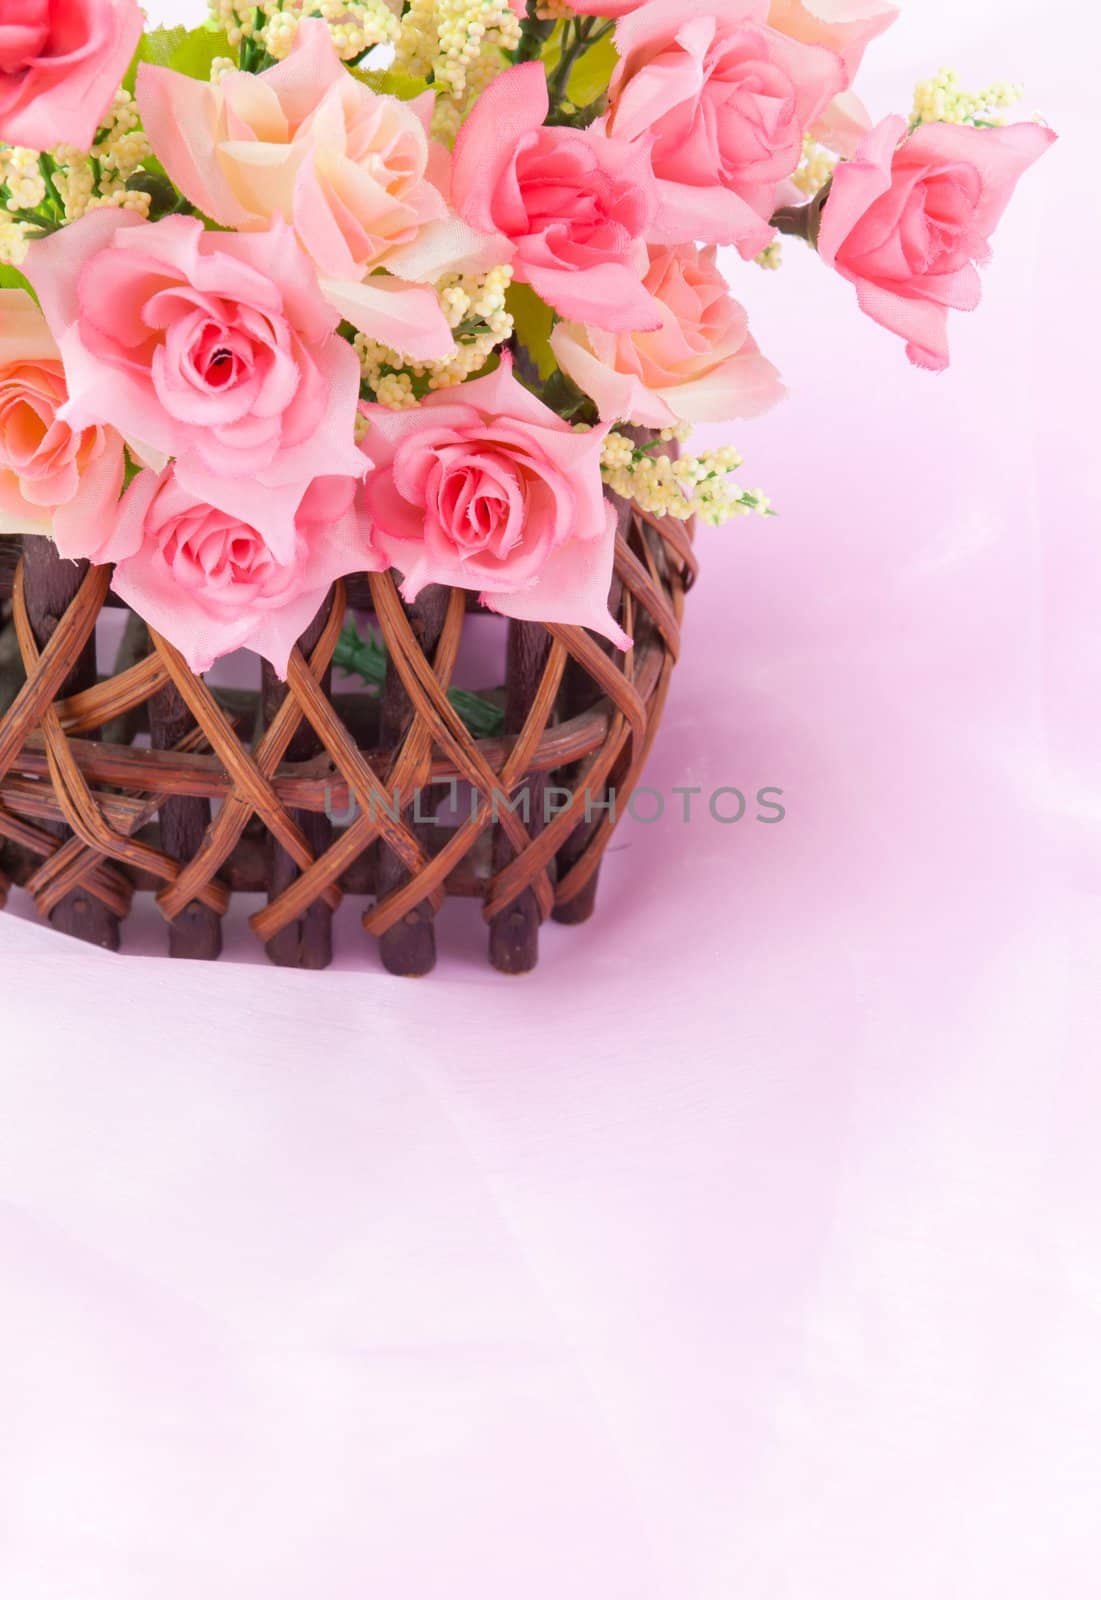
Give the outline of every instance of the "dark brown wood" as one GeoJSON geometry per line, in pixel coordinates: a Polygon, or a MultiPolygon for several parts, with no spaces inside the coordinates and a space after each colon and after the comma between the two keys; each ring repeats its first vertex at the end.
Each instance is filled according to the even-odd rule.
{"type": "MultiPolygon", "coordinates": [[[[395,976],[410,977],[425,976],[435,967],[437,956],[432,906],[426,899],[379,937],[379,950],[384,967],[395,976]]],[[[448,611],[450,591],[446,586],[432,585],[422,589],[416,600],[404,605],[410,624],[424,654],[431,660],[435,653],[448,611]]],[[[412,719],[412,708],[406,689],[391,657],[382,691],[379,736],[382,749],[389,752],[399,749],[412,719]]],[[[377,849],[376,881],[378,898],[403,884],[409,876],[396,854],[380,839],[377,849]]],[[[409,828],[425,846],[430,843],[432,835],[427,825],[412,823],[409,828]]]]}
{"type": "MultiPolygon", "coordinates": [[[[476,741],[440,709],[430,661],[444,640],[451,661],[459,612],[455,593],[443,634],[429,617],[414,615],[414,639],[394,588],[375,581],[364,591],[411,690],[394,673],[382,693],[335,699],[294,661],[292,706],[270,671],[258,691],[210,691],[166,640],[148,661],[141,626],[132,619],[113,675],[95,685],[93,650],[76,651],[107,591],[107,571],[87,576],[40,545],[29,565],[29,590],[38,638],[52,642],[0,722],[0,901],[10,882],[30,886],[45,912],[54,894],[76,884],[120,918],[133,891],[152,892],[179,917],[189,897],[223,915],[232,893],[274,896],[282,914],[252,917],[262,940],[289,915],[300,921],[272,944],[273,957],[300,965],[325,965],[331,948],[329,913],[310,903],[317,897],[334,908],[343,894],[384,897],[390,918],[417,907],[416,916],[386,936],[388,966],[404,972],[428,970],[434,956],[433,925],[423,901],[445,895],[478,898],[493,912],[489,951],[503,972],[530,971],[538,954],[539,921],[551,913],[550,883],[587,884],[558,914],[579,921],[592,907],[590,877],[611,833],[608,817],[581,830],[576,814],[553,830],[555,859],[534,864],[525,833],[543,830],[544,785],[575,789],[598,758],[603,783],[627,791],[649,746],[678,651],[685,589],[696,567],[688,528],[636,514],[617,545],[613,609],[623,609],[636,644],[626,661],[577,628],[516,624],[510,627],[508,685],[495,691],[507,718],[505,733],[476,741]],[[459,829],[407,818],[402,830],[383,822],[387,850],[366,848],[371,832],[360,822],[339,833],[352,793],[384,795],[395,761],[411,805],[414,785],[462,782],[484,796],[506,789],[512,811],[459,829]],[[81,838],[52,869],[48,857],[77,806],[81,838]],[[190,860],[186,882],[173,891],[164,847],[190,860]],[[252,759],[265,720],[280,703],[287,714],[263,741],[263,759],[252,759]],[[446,882],[429,886],[441,849],[449,862],[446,882]],[[148,727],[155,747],[124,742],[148,727]],[[63,735],[47,714],[51,698],[61,710],[63,735]],[[407,731],[414,713],[420,721],[413,752],[407,731]],[[110,742],[88,737],[106,723],[110,742]]],[[[0,601],[0,685],[24,675],[0,601]]],[[[376,907],[364,920],[376,929],[389,918],[376,907]]],[[[323,637],[331,644],[338,621],[331,613],[323,637]]],[[[549,860],[553,841],[539,841],[549,860]]]]}
{"type": "MultiPolygon", "coordinates": [[[[268,886],[268,840],[245,834],[218,875],[232,894],[266,894],[268,886]]],[[[491,838],[485,833],[445,880],[448,897],[483,899],[490,872],[491,838]]],[[[345,895],[373,897],[376,891],[377,853],[365,851],[337,881],[345,895]]],[[[0,838],[0,864],[11,881],[22,886],[42,862],[39,857],[19,845],[0,838]]],[[[155,893],[163,886],[160,879],[121,864],[118,869],[132,882],[135,893],[155,893]]],[[[425,823],[423,829],[433,855],[453,836],[453,829],[441,824],[425,823]]],[[[153,826],[140,829],[135,837],[150,845],[159,846],[159,830],[153,826]]],[[[334,840],[343,830],[334,828],[334,840]]]]}
{"type": "MultiPolygon", "coordinates": [[[[368,574],[352,574],[345,579],[349,607],[352,611],[368,613],[373,611],[373,601],[368,574]]],[[[477,591],[467,591],[466,602],[467,613],[484,614],[484,610],[479,601],[477,591]]],[[[3,594],[3,574],[0,568],[0,595],[3,594]]]]}
{"type": "MultiPolygon", "coordinates": [[[[13,702],[24,680],[22,665],[13,623],[10,616],[10,608],[6,602],[0,602],[0,718],[13,702]]],[[[0,837],[0,911],[6,906],[11,883],[11,865],[6,856],[6,842],[0,837]]]]}
{"type": "MultiPolygon", "coordinates": [[[[0,535],[0,602],[10,600],[13,592],[15,574],[21,552],[21,535],[0,535]]],[[[123,609],[126,602],[110,591],[103,602],[107,609],[123,609]]]]}
{"type": "MultiPolygon", "coordinates": [[[[363,693],[334,693],[331,697],[334,708],[361,749],[372,749],[377,745],[379,717],[378,695],[363,693]]],[[[212,686],[212,691],[218,704],[231,715],[242,730],[254,730],[263,724],[263,718],[259,716],[260,696],[257,690],[227,688],[212,686]]]]}
{"type": "MultiPolygon", "coordinates": [[[[550,652],[551,638],[543,624],[514,620],[509,623],[507,650],[505,732],[514,735],[522,730],[538,691],[550,652]]],[[[489,947],[490,961],[497,970],[508,974],[524,974],[534,969],[538,962],[540,913],[534,889],[528,888],[490,920],[489,947]]],[[[528,831],[534,838],[545,825],[544,800],[547,783],[546,773],[530,773],[512,794],[512,805],[523,805],[526,798],[528,831]]],[[[515,858],[515,850],[499,825],[494,830],[493,870],[500,871],[515,858]]]]}
{"type": "MultiPolygon", "coordinates": [[[[88,781],[151,793],[168,791],[222,799],[233,787],[221,764],[212,756],[158,752],[129,747],[113,749],[76,738],[69,741],[75,760],[88,781]]],[[[282,802],[305,809],[343,812],[351,802],[346,781],[333,773],[331,760],[325,756],[279,771],[272,783],[282,802]]],[[[598,749],[607,735],[608,713],[604,707],[547,730],[532,760],[532,770],[553,771],[598,749]]],[[[31,735],[12,771],[37,777],[48,775],[48,764],[40,735],[31,735]]],[[[653,649],[636,677],[636,687],[644,700],[650,695],[660,673],[661,655],[653,649]]],[[[506,758],[512,739],[498,738],[480,741],[480,748],[491,765],[499,768],[506,758]]],[[[455,763],[444,754],[433,759],[431,782],[445,783],[456,775],[455,763]]],[[[369,749],[364,752],[372,764],[382,756],[380,751],[369,749]]]]}
{"type": "MultiPolygon", "coordinates": [[[[136,613],[130,612],[127,616],[114,664],[113,675],[119,676],[150,654],[152,648],[147,624],[136,613]]],[[[139,704],[105,725],[100,735],[103,742],[109,745],[130,745],[139,733],[149,731],[145,704],[139,704]]],[[[154,748],[161,748],[154,740],[154,748]]]]}
{"type": "MultiPolygon", "coordinates": [[[[332,910],[320,899],[313,902],[303,914],[265,944],[268,957],[276,966],[319,970],[332,964],[332,910]]],[[[268,899],[270,903],[299,876],[298,866],[280,844],[268,835],[268,899]]],[[[289,816],[300,827],[315,858],[323,854],[332,841],[333,827],[329,817],[323,813],[292,809],[289,816]]],[[[273,718],[289,690],[267,661],[262,662],[262,701],[265,724],[273,718]]],[[[323,749],[314,729],[304,718],[290,741],[286,755],[287,762],[307,761],[323,749]]],[[[298,644],[308,658],[321,636],[332,604],[330,595],[298,644]]],[[[331,668],[321,680],[324,694],[331,693],[331,668]]]]}
{"type": "MultiPolygon", "coordinates": [[[[88,563],[63,560],[50,539],[28,535],[23,540],[25,601],[32,632],[41,650],[49,641],[87,573],[88,563]]],[[[116,952],[120,947],[120,920],[90,893],[78,887],[65,895],[49,914],[50,923],[58,930],[84,941],[116,952]]],[[[67,696],[96,685],[96,642],[93,632],[62,687],[61,694],[67,696]]],[[[63,824],[43,824],[60,839],[70,837],[70,830],[63,824]]]]}
{"type": "Polygon", "coordinates": [[[5,605],[0,612],[0,717],[5,712],[14,700],[25,678],[13,622],[8,614],[9,608],[5,605]]]}
{"type": "MultiPolygon", "coordinates": [[[[601,690],[589,673],[572,658],[566,666],[561,693],[562,716],[566,719],[585,715],[602,697],[601,690]]],[[[552,915],[556,922],[566,925],[579,925],[589,920],[595,912],[600,870],[599,866],[578,894],[555,906],[552,915]]],[[[570,834],[556,855],[558,881],[563,880],[587,849],[597,826],[599,814],[594,812],[590,818],[582,820],[570,834]]],[[[572,791],[583,778],[583,766],[579,763],[561,770],[554,780],[562,789],[572,791]]],[[[630,503],[608,493],[617,511],[617,536],[626,537],[632,513],[630,503]]],[[[615,615],[622,600],[622,586],[617,577],[613,582],[609,603],[615,615]]],[[[603,790],[590,796],[593,807],[602,802],[606,796],[603,790]]],[[[613,648],[608,640],[593,636],[608,655],[613,648]]]]}
{"type": "Polygon", "coordinates": [[[13,588],[15,573],[22,550],[22,542],[20,536],[10,535],[0,536],[0,601],[10,600],[13,588]]]}
{"type": "MultiPolygon", "coordinates": [[[[589,674],[571,659],[566,668],[561,694],[563,716],[567,718],[582,714],[599,700],[601,691],[589,674]]],[[[566,925],[580,925],[591,918],[595,910],[599,879],[599,866],[580,892],[567,901],[555,905],[552,915],[556,922],[566,925]]],[[[595,822],[584,819],[569,835],[556,856],[558,879],[563,879],[584,853],[594,830],[595,822]]],[[[579,764],[561,770],[555,781],[561,788],[572,792],[575,785],[582,780],[583,767],[579,764]]],[[[593,804],[604,799],[603,792],[593,796],[593,804]]]]}
{"type": "MultiPolygon", "coordinates": [[[[190,860],[199,848],[211,818],[210,801],[204,798],[176,796],[166,800],[160,809],[160,844],[165,853],[184,863],[190,860]]],[[[169,925],[169,955],[178,959],[211,960],[219,958],[222,950],[222,923],[215,909],[192,900],[169,925]]],[[[195,727],[194,720],[175,685],[170,680],[148,702],[151,741],[154,749],[171,750],[195,727]]]]}

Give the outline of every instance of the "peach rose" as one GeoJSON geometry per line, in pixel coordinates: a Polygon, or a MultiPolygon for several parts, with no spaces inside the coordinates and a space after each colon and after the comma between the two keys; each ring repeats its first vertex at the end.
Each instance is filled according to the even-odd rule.
{"type": "Polygon", "coordinates": [[[383,565],[365,537],[355,503],[357,481],[349,478],[321,478],[310,485],[295,508],[293,545],[280,552],[238,509],[197,497],[182,484],[172,466],[159,473],[143,471],[128,488],[115,522],[108,556],[117,562],[111,585],[124,601],[181,651],[194,673],[206,671],[219,657],[244,646],[264,656],[283,677],[293,645],[317,613],[333,581],[353,571],[380,570],[383,565]]]}
{"type": "Polygon", "coordinates": [[[127,69],[143,30],[143,15],[134,0],[6,0],[0,12],[0,141],[41,151],[65,144],[88,150],[127,69]]]}
{"type": "MultiPolygon", "coordinates": [[[[821,45],[836,52],[843,59],[849,83],[855,78],[867,46],[897,20],[898,8],[887,0],[770,0],[768,22],[774,29],[802,42],[821,45]]],[[[808,130],[824,147],[848,159],[871,126],[871,120],[861,100],[849,90],[838,95],[808,130]]]]}
{"type": "Polygon", "coordinates": [[[972,310],[980,303],[981,284],[976,265],[990,260],[990,240],[1020,177],[1057,138],[1053,132],[1035,123],[988,129],[942,124],[923,125],[908,139],[906,119],[896,116],[885,119],[864,139],[853,160],[838,166],[821,218],[818,246],[822,258],[855,285],[861,309],[883,326],[907,340],[907,354],[917,366],[940,372],[949,364],[947,325],[949,309],[972,310]]]}
{"type": "Polygon", "coordinates": [[[580,434],[515,380],[507,354],[493,373],[454,390],[434,391],[415,409],[394,412],[378,405],[363,406],[372,423],[362,445],[370,463],[361,498],[378,549],[404,574],[402,593],[410,600],[427,584],[440,583],[478,591],[484,605],[513,618],[580,625],[599,631],[623,649],[630,643],[607,610],[614,558],[615,516],[603,493],[599,458],[606,426],[580,434]]]}
{"type": "Polygon", "coordinates": [[[766,25],[767,0],[652,0],[617,23],[616,43],[621,59],[610,81],[607,132],[630,142],[653,139],[651,158],[658,185],[661,240],[736,244],[747,259],[757,255],[774,237],[770,225],[779,185],[794,172],[802,156],[804,134],[847,83],[843,62],[833,51],[791,39],[766,25]]]}
{"type": "Polygon", "coordinates": [[[510,67],[484,91],[461,130],[454,151],[453,196],[460,213],[476,230],[501,236],[506,259],[510,252],[516,280],[526,282],[559,314],[618,330],[656,325],[656,311],[640,282],[646,264],[645,240],[655,219],[656,195],[645,144],[632,145],[591,130],[543,126],[549,107],[546,76],[541,62],[510,67]]]}
{"type": "Polygon", "coordinates": [[[568,322],[556,326],[550,344],[562,370],[595,402],[603,422],[626,420],[650,427],[666,428],[681,420],[696,423],[747,418],[761,413],[779,400],[785,392],[775,368],[763,357],[749,332],[746,312],[731,296],[716,264],[715,246],[701,251],[690,245],[651,249],[649,270],[643,283],[659,305],[663,321],[657,330],[616,335],[568,322]]]}
{"type": "Polygon", "coordinates": [[[124,447],[122,437],[107,424],[75,429],[58,416],[68,397],[61,357],[40,310],[23,290],[4,290],[0,292],[0,530],[10,534],[27,533],[53,536],[63,557],[99,559],[99,549],[107,534],[124,482],[124,447]]]}
{"type": "Polygon", "coordinates": [[[362,466],[353,442],[361,372],[355,352],[336,332],[338,314],[323,300],[309,265],[283,222],[267,234],[206,232],[197,218],[169,217],[152,224],[115,209],[97,211],[30,247],[25,266],[62,353],[71,396],[62,414],[76,427],[113,422],[148,464],[176,456],[179,478],[195,495],[207,495],[212,480],[227,480],[220,494],[236,493],[240,510],[275,538],[293,538],[291,502],[314,477],[353,474],[362,466]]]}
{"type": "Polygon", "coordinates": [[[337,55],[326,23],[314,18],[302,23],[290,56],[262,73],[230,72],[216,84],[201,83],[164,68],[141,66],[135,95],[153,149],[177,187],[200,211],[225,227],[245,231],[266,230],[277,217],[291,225],[314,263],[326,295],[356,327],[415,359],[440,359],[455,348],[451,333],[433,290],[405,279],[427,280],[484,258],[486,245],[450,213],[446,200],[448,153],[428,137],[434,97],[430,91],[410,103],[376,93],[349,73],[337,55]]]}
{"type": "Polygon", "coordinates": [[[804,43],[824,46],[842,56],[850,83],[860,66],[867,45],[894,23],[898,15],[898,8],[888,0],[769,0],[768,23],[772,28],[804,43]]]}

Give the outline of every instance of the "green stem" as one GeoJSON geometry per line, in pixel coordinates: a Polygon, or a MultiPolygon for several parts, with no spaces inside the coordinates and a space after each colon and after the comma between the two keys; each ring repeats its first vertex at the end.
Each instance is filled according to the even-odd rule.
{"type": "Polygon", "coordinates": [[[548,82],[549,111],[547,120],[551,122],[556,118],[567,95],[570,75],[579,58],[589,49],[609,34],[614,27],[615,22],[595,17],[579,17],[565,23],[561,57],[548,82]],[[571,26],[575,36],[570,40],[571,26]]]}
{"type": "Polygon", "coordinates": [[[521,35],[519,44],[512,57],[515,64],[538,59],[541,55],[542,49],[553,33],[556,25],[555,19],[540,19],[536,14],[537,0],[527,0],[527,13],[521,27],[521,35]]]}
{"type": "Polygon", "coordinates": [[[29,224],[47,234],[58,231],[62,225],[56,218],[37,211],[20,210],[8,213],[18,221],[29,224]]]}
{"type": "Polygon", "coordinates": [[[48,196],[56,210],[57,217],[64,219],[65,208],[55,184],[53,176],[54,170],[54,164],[51,157],[46,153],[40,153],[39,158],[39,168],[45,184],[48,196]]]}
{"type": "MultiPolygon", "coordinates": [[[[341,634],[333,658],[334,665],[343,672],[360,677],[372,689],[379,690],[385,681],[388,654],[384,643],[369,629],[367,639],[361,637],[354,623],[347,623],[341,634]]],[[[468,729],[478,738],[492,737],[502,731],[504,717],[502,708],[484,697],[460,688],[451,688],[447,697],[468,729]]]]}

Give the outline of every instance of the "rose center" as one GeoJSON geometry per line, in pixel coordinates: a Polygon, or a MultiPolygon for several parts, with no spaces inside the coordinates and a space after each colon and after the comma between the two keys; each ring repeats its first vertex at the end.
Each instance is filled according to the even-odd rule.
{"type": "Polygon", "coordinates": [[[462,558],[491,557],[502,561],[522,537],[522,516],[517,514],[522,501],[520,489],[499,460],[488,471],[485,461],[466,460],[453,463],[442,475],[438,490],[437,505],[441,523],[462,558]]]}
{"type": "Polygon", "coordinates": [[[214,387],[221,387],[232,380],[234,373],[234,358],[231,352],[224,348],[217,348],[209,359],[205,375],[208,383],[214,387]]]}

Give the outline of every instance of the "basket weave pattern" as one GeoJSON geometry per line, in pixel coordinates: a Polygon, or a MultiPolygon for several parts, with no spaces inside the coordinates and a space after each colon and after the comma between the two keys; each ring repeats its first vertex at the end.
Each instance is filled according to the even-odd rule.
{"type": "Polygon", "coordinates": [[[428,606],[403,604],[392,574],[373,574],[336,585],[316,622],[292,655],[285,685],[267,672],[255,736],[165,639],[150,630],[147,654],[114,675],[96,680],[94,628],[109,591],[110,569],[61,563],[46,541],[28,539],[10,585],[10,609],[24,681],[0,723],[0,905],[12,878],[32,894],[39,915],[71,933],[114,947],[136,890],[152,890],[170,929],[171,954],[212,957],[221,951],[220,923],[234,890],[262,891],[267,902],[249,918],[252,930],[280,965],[324,966],[331,957],[331,915],[346,892],[375,895],[362,921],[393,972],[427,972],[435,957],[432,918],[448,893],[480,898],[490,927],[490,959],[504,971],[528,970],[536,961],[539,924],[549,916],[580,922],[591,912],[599,864],[616,822],[608,811],[586,814],[586,800],[615,788],[619,814],[637,780],[654,736],[678,652],[684,596],[697,568],[683,523],[646,518],[620,504],[612,604],[635,646],[623,656],[578,627],[501,622],[509,628],[505,734],[480,741],[469,732],[447,697],[469,608],[464,590],[438,591],[428,606]],[[346,612],[349,588],[372,612],[389,657],[378,748],[362,748],[329,693],[330,666],[346,612]],[[422,822],[413,810],[414,793],[453,779],[469,785],[481,802],[453,826],[422,822]],[[119,720],[151,735],[151,749],[102,737],[119,720]],[[573,798],[545,822],[541,795],[547,782],[569,790],[573,798]],[[529,790],[530,820],[508,804],[529,790]],[[351,814],[347,827],[335,827],[329,817],[351,814]]]}

